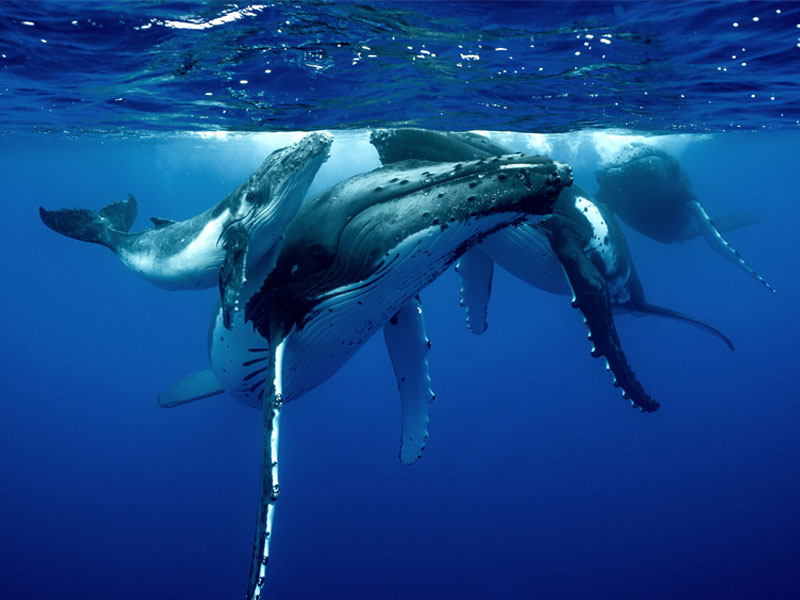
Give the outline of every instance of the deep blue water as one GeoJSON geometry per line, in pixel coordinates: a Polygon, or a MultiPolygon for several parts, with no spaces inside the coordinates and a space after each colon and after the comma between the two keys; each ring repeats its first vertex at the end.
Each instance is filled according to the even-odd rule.
{"type": "Polygon", "coordinates": [[[0,452],[0,598],[240,599],[246,584],[258,487],[260,416],[223,396],[172,409],[157,408],[154,398],[180,376],[207,366],[206,331],[217,292],[163,292],[132,274],[106,249],[61,238],[41,225],[37,207],[98,207],[133,192],[141,208],[134,230],[148,228],[150,215],[184,219],[215,203],[248,176],[269,151],[300,136],[275,130],[342,129],[313,190],[378,164],[359,127],[404,123],[448,129],[514,130],[500,139],[517,149],[543,151],[574,166],[576,183],[594,192],[594,168],[622,143],[645,136],[679,158],[709,214],[759,213],[763,222],[728,234],[736,249],[779,290],[776,297],[697,240],[665,246],[624,228],[649,300],[708,320],[734,339],[735,353],[695,328],[652,318],[616,318],[628,359],[646,388],[663,406],[656,414],[641,414],[620,397],[601,361],[590,358],[585,328],[567,299],[531,288],[497,271],[486,334],[468,334],[458,299],[459,279],[450,271],[423,292],[434,390],[428,446],[418,465],[398,463],[399,406],[393,373],[380,335],[370,341],[335,377],[284,409],[281,432],[281,486],[266,589],[268,598],[549,599],[795,598],[800,581],[800,456],[797,349],[800,282],[796,252],[800,29],[800,8],[792,3],[546,4],[421,3],[268,5],[202,29],[167,27],[165,22],[212,23],[235,10],[232,5],[175,3],[122,4],[1,3],[0,170],[3,337],[0,452]],[[352,61],[364,44],[379,57],[352,61]],[[513,61],[527,72],[497,74],[513,61]],[[423,45],[438,57],[414,58],[423,45]]]}

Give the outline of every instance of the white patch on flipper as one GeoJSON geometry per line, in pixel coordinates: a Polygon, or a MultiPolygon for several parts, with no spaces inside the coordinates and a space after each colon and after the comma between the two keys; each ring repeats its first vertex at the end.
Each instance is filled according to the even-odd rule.
{"type": "Polygon", "coordinates": [[[583,251],[591,250],[597,253],[603,261],[606,269],[606,273],[612,273],[616,270],[617,260],[616,254],[607,242],[609,234],[609,227],[605,220],[593,202],[582,196],[576,196],[575,201],[575,207],[584,216],[591,226],[593,234],[583,251]]]}
{"type": "Polygon", "coordinates": [[[627,283],[630,277],[630,267],[622,274],[617,274],[618,266],[618,258],[614,247],[609,243],[610,233],[608,224],[595,204],[584,196],[575,196],[575,208],[586,218],[592,229],[592,236],[583,252],[591,251],[597,254],[605,266],[603,275],[607,282],[609,294],[614,301],[623,304],[630,299],[630,294],[627,288],[627,283]]]}

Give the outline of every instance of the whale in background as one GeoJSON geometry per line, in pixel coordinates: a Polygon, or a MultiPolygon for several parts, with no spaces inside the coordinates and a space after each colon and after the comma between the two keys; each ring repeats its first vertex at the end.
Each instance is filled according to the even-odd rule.
{"type": "Polygon", "coordinates": [[[597,200],[605,204],[629,226],[652,239],[665,243],[681,242],[701,236],[712,249],[745,271],[774,293],[774,288],[748,264],[723,236],[722,232],[758,222],[760,218],[753,215],[733,215],[717,219],[716,223],[711,219],[695,194],[688,176],[675,158],[655,147],[641,143],[633,143],[621,151],[619,155],[596,172],[596,178],[600,187],[596,194],[597,200]]]}
{"type": "Polygon", "coordinates": [[[215,206],[196,216],[181,222],[152,217],[154,228],[136,233],[129,233],[137,214],[137,203],[133,197],[109,205],[97,212],[86,209],[46,210],[40,206],[40,218],[49,228],[68,237],[105,246],[111,249],[125,266],[159,287],[170,290],[209,288],[219,284],[225,322],[228,328],[239,305],[238,295],[244,282],[247,266],[254,264],[277,244],[286,225],[294,218],[313,179],[328,157],[333,138],[329,134],[315,133],[288,147],[273,151],[249,178],[215,206]]]}

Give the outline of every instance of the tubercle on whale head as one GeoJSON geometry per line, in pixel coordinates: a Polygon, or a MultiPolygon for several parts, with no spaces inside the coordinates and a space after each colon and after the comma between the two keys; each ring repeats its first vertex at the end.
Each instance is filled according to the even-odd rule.
{"type": "Polygon", "coordinates": [[[551,215],[556,202],[562,190],[573,184],[573,173],[570,165],[552,160],[547,157],[532,157],[540,160],[541,164],[531,164],[532,169],[528,170],[525,163],[530,157],[520,157],[519,163],[508,166],[520,167],[520,176],[524,172],[528,182],[528,186],[531,192],[530,196],[522,198],[522,205],[526,211],[534,215],[551,215]],[[539,177],[539,185],[534,185],[531,177],[539,177]]]}
{"type": "Polygon", "coordinates": [[[571,187],[574,181],[573,175],[573,171],[571,166],[554,160],[554,164],[556,165],[557,175],[556,177],[564,184],[564,187],[571,187]]]}
{"type": "Polygon", "coordinates": [[[265,159],[257,170],[243,185],[242,198],[245,203],[254,207],[269,203],[276,197],[287,193],[291,193],[291,189],[304,184],[308,185],[324,162],[328,159],[334,138],[328,132],[316,132],[306,136],[292,145],[275,150],[265,159]]]}
{"type": "Polygon", "coordinates": [[[654,146],[647,144],[636,142],[630,144],[617,153],[614,157],[603,164],[595,173],[595,178],[600,187],[624,186],[640,177],[644,174],[669,181],[679,178],[686,179],[678,162],[673,156],[654,146]]]}

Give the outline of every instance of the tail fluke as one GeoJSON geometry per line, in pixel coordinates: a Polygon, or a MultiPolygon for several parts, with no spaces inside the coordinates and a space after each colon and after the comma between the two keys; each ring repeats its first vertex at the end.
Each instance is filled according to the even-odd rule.
{"type": "Polygon", "coordinates": [[[644,304],[643,305],[634,307],[627,307],[631,312],[640,313],[668,318],[677,319],[697,327],[719,338],[733,351],[735,348],[731,340],[719,330],[709,324],[698,319],[680,312],[654,305],[644,304]]]}
{"type": "Polygon", "coordinates": [[[136,218],[137,210],[137,202],[130,194],[127,199],[109,204],[98,212],[86,209],[64,209],[49,211],[40,206],[40,216],[44,224],[51,229],[65,236],[82,241],[100,244],[115,250],[117,233],[127,233],[136,218]]]}

